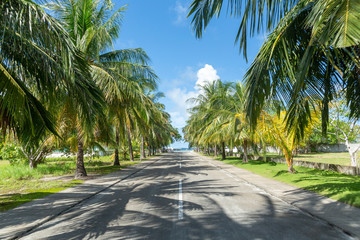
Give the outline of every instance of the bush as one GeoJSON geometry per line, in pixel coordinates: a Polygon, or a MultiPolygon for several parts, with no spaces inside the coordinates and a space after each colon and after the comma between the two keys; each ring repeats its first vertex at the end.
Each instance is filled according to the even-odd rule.
{"type": "Polygon", "coordinates": [[[10,163],[12,165],[26,162],[26,159],[19,146],[15,144],[11,143],[12,144],[7,144],[3,145],[0,151],[0,156],[1,156],[3,160],[8,160],[10,163]]]}

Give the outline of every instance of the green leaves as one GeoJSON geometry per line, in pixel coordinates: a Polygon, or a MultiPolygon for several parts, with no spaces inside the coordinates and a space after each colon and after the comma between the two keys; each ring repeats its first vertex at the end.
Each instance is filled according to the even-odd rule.
{"type": "Polygon", "coordinates": [[[360,27],[359,23],[360,19],[360,2],[356,0],[317,0],[308,17],[307,21],[309,25],[313,26],[312,37],[326,46],[339,48],[348,47],[360,44],[360,27]]]}
{"type": "Polygon", "coordinates": [[[244,90],[241,84],[224,83],[219,80],[212,83],[207,84],[203,86],[200,95],[190,101],[197,104],[189,111],[191,115],[184,130],[185,138],[191,145],[202,146],[209,144],[220,144],[221,142],[234,143],[238,143],[249,137],[243,112],[244,102],[244,90]]]}
{"type": "MultiPolygon", "coordinates": [[[[264,30],[270,31],[287,12],[299,1],[297,0],[228,0],[227,9],[228,14],[241,19],[235,42],[240,42],[240,50],[244,52],[244,57],[247,58],[247,37],[264,30]]],[[[203,33],[213,17],[219,17],[224,4],[224,0],[193,0],[193,1],[189,9],[188,17],[192,16],[192,25],[197,38],[201,38],[203,33]]]]}
{"type": "Polygon", "coordinates": [[[63,89],[73,84],[70,78],[71,71],[69,68],[73,63],[75,59],[75,54],[73,46],[69,40],[67,35],[63,28],[51,17],[44,12],[39,6],[30,1],[14,0],[5,1],[0,3],[1,14],[0,19],[0,114],[2,128],[10,127],[16,130],[17,135],[23,142],[33,138],[38,139],[48,131],[56,133],[53,119],[45,108],[45,101],[48,106],[55,102],[57,89],[63,89]]]}
{"type": "MultiPolygon", "coordinates": [[[[304,10],[311,5],[312,9],[308,17],[307,22],[302,28],[307,28],[311,25],[312,37],[312,41],[315,45],[319,43],[328,47],[340,48],[354,46],[360,44],[360,25],[358,24],[360,19],[360,2],[356,0],[268,0],[227,0],[227,13],[233,17],[240,18],[240,23],[235,42],[240,42],[240,50],[244,52],[244,57],[247,58],[246,50],[248,37],[265,30],[268,31],[273,31],[275,26],[282,26],[283,18],[290,17],[291,20],[296,15],[290,13],[296,8],[304,10]]],[[[188,17],[192,16],[192,26],[197,38],[201,38],[203,33],[213,17],[218,17],[222,10],[224,4],[224,0],[193,0],[189,10],[188,17]]]]}

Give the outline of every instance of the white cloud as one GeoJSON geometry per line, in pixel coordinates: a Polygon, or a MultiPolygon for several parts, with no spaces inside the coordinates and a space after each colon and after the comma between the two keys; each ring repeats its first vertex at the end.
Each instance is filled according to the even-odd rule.
{"type": "Polygon", "coordinates": [[[255,38],[259,43],[263,44],[267,38],[267,37],[269,33],[267,32],[262,33],[258,34],[255,38]]]}
{"type": "Polygon", "coordinates": [[[188,117],[187,111],[185,111],[189,108],[193,107],[193,104],[187,101],[188,99],[193,98],[198,96],[198,92],[194,91],[188,91],[185,89],[175,88],[167,92],[166,96],[172,100],[176,105],[178,108],[177,110],[187,117],[188,117]]]}
{"type": "Polygon", "coordinates": [[[205,64],[205,66],[198,71],[197,74],[197,80],[195,88],[196,90],[200,90],[202,86],[203,86],[208,83],[211,83],[221,78],[217,75],[217,71],[212,67],[214,66],[207,64],[205,64]]]}
{"type": "Polygon", "coordinates": [[[169,109],[169,114],[170,112],[172,122],[174,126],[180,129],[184,127],[189,116],[187,109],[194,107],[194,104],[188,101],[188,99],[197,97],[201,91],[201,86],[203,86],[207,83],[216,81],[221,78],[217,74],[217,72],[212,65],[205,64],[205,66],[196,72],[191,67],[187,67],[185,70],[176,81],[196,81],[196,85],[194,85],[193,89],[187,89],[183,87],[181,88],[177,86],[170,90],[166,92],[166,97],[172,101],[176,107],[176,109],[169,109]]]}
{"type": "Polygon", "coordinates": [[[189,67],[186,67],[185,71],[181,74],[181,78],[185,80],[193,80],[197,78],[197,74],[196,71],[194,71],[193,67],[187,66],[189,67]]]}
{"type": "Polygon", "coordinates": [[[181,127],[182,129],[186,124],[187,117],[182,114],[183,113],[177,112],[169,112],[170,116],[171,116],[172,124],[173,126],[177,128],[181,131],[181,127]]]}
{"type": "Polygon", "coordinates": [[[181,25],[185,23],[187,15],[187,7],[179,1],[176,1],[176,4],[174,8],[172,9],[175,11],[176,15],[176,21],[175,19],[174,24],[179,25],[181,25]]]}
{"type": "Polygon", "coordinates": [[[187,66],[186,69],[181,71],[176,79],[171,80],[170,84],[174,87],[183,87],[186,85],[192,84],[193,81],[194,83],[197,79],[197,72],[192,68],[194,67],[187,66]]]}

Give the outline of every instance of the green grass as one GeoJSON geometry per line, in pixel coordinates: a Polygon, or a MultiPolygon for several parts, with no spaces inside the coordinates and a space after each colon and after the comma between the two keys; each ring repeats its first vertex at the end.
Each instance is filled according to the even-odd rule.
{"type": "Polygon", "coordinates": [[[356,207],[360,207],[360,177],[328,171],[295,166],[297,173],[293,174],[288,173],[286,164],[277,164],[273,162],[254,161],[252,160],[244,164],[241,159],[233,157],[229,157],[223,162],[245,169],[262,176],[273,179],[301,188],[318,193],[327,197],[352,205],[356,207]]]}
{"type": "MultiPolygon", "coordinates": [[[[74,180],[70,181],[58,180],[47,181],[42,179],[56,176],[73,175],[76,167],[76,162],[74,157],[70,158],[64,157],[59,158],[47,158],[44,163],[39,164],[37,168],[31,169],[26,165],[10,165],[8,161],[0,161],[0,211],[8,210],[26,202],[57,192],[81,183],[84,181],[74,180]]],[[[128,161],[120,161],[121,166],[112,166],[113,161],[110,155],[97,158],[85,158],[84,162],[88,174],[104,175],[121,169],[140,162],[137,157],[134,162],[128,161]]]]}
{"type": "Polygon", "coordinates": [[[78,180],[73,180],[69,182],[59,181],[40,181],[42,180],[34,181],[27,181],[23,180],[7,181],[0,181],[0,211],[5,211],[13,208],[30,201],[47,196],[47,195],[61,191],[67,188],[75,186],[83,182],[84,181],[78,180]]]}

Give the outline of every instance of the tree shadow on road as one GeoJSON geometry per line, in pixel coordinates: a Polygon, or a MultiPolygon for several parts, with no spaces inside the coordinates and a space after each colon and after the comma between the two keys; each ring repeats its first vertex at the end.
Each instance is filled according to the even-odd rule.
{"type": "MultiPolygon", "coordinates": [[[[161,163],[156,163],[150,168],[144,170],[135,175],[84,201],[37,228],[26,237],[36,239],[152,239],[156,240],[169,239],[224,239],[228,240],[251,239],[339,239],[338,233],[331,227],[304,214],[297,209],[264,193],[254,191],[251,187],[211,178],[207,175],[197,174],[204,171],[214,171],[213,167],[191,165],[187,166],[186,173],[197,177],[191,181],[187,181],[186,176],[175,164],[169,164],[165,170],[161,163]],[[183,190],[184,194],[183,205],[183,219],[178,219],[179,204],[178,200],[179,182],[183,178],[183,190]]],[[[57,199],[77,198],[76,193],[60,193],[56,193],[57,199]]],[[[41,202],[33,207],[40,212],[41,208],[41,202]]],[[[25,223],[21,218],[11,220],[14,222],[25,223]]],[[[82,185],[85,189],[93,186],[82,185]]],[[[48,211],[51,216],[51,209],[42,209],[48,211]]]]}

